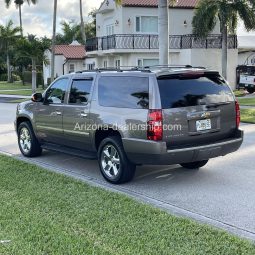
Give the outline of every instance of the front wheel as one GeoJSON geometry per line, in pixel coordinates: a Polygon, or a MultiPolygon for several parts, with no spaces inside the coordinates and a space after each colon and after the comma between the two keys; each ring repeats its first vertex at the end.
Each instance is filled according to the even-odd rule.
{"type": "Polygon", "coordinates": [[[18,143],[21,153],[26,157],[35,157],[41,155],[42,151],[42,149],[35,135],[31,124],[27,121],[21,123],[18,128],[18,143]]]}
{"type": "Polygon", "coordinates": [[[189,169],[198,169],[204,166],[208,163],[209,160],[204,160],[202,161],[191,162],[189,163],[185,163],[179,164],[183,167],[189,169]]]}
{"type": "Polygon", "coordinates": [[[128,182],[132,180],[135,174],[136,166],[129,161],[125,153],[120,137],[116,136],[112,136],[104,139],[101,143],[98,151],[98,155],[100,170],[104,178],[109,182],[115,184],[120,184],[128,182]]]}

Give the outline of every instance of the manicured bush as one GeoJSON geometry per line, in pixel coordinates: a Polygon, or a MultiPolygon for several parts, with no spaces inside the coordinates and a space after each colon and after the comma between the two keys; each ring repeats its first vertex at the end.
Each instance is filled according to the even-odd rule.
{"type": "MultiPolygon", "coordinates": [[[[27,83],[31,84],[32,82],[32,72],[30,71],[25,71],[23,75],[24,79],[24,82],[27,83]]],[[[43,85],[43,76],[42,72],[37,72],[37,86],[42,85],[43,85]]]]}
{"type": "Polygon", "coordinates": [[[0,81],[7,81],[8,79],[8,77],[6,73],[2,73],[4,74],[0,74],[0,81]]]}

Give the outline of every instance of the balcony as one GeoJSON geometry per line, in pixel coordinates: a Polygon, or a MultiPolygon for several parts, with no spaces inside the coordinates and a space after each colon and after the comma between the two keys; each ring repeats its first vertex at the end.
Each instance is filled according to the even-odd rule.
{"type": "MultiPolygon", "coordinates": [[[[125,34],[119,35],[115,35],[92,38],[87,40],[86,45],[86,51],[89,52],[94,51],[117,50],[140,50],[138,49],[147,50],[155,50],[159,48],[158,35],[136,34],[125,34]]],[[[195,35],[192,34],[188,35],[169,35],[169,49],[218,49],[222,48],[222,35],[210,35],[206,38],[199,38],[195,35]]],[[[230,35],[228,41],[228,49],[237,49],[237,35],[230,35]]]]}

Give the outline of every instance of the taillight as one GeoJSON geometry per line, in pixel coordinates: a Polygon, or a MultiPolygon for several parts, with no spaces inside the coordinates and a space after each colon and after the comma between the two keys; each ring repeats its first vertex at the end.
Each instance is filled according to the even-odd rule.
{"type": "Polygon", "coordinates": [[[147,139],[149,140],[158,141],[162,140],[163,136],[163,123],[162,110],[149,110],[148,116],[147,129],[147,139]]]}
{"type": "Polygon", "coordinates": [[[236,114],[236,123],[237,129],[239,127],[241,119],[240,108],[238,101],[235,102],[236,114]]]}

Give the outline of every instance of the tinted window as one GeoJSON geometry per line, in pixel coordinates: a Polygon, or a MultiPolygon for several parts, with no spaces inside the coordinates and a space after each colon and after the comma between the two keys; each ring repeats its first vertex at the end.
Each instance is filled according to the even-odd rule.
{"type": "Polygon", "coordinates": [[[204,76],[196,78],[159,78],[158,81],[160,93],[161,98],[162,108],[175,108],[208,104],[212,104],[216,103],[233,101],[234,100],[230,89],[225,83],[223,79],[219,76],[204,76]]]}
{"type": "Polygon", "coordinates": [[[84,80],[75,80],[73,81],[70,93],[69,103],[74,104],[87,104],[89,97],[93,80],[91,79],[86,80],[82,79],[84,80]]]}
{"type": "Polygon", "coordinates": [[[63,79],[56,81],[47,91],[46,97],[46,101],[49,103],[54,104],[59,104],[64,102],[65,95],[67,88],[68,83],[68,79],[63,79]]]}
{"type": "Polygon", "coordinates": [[[103,106],[110,107],[135,108],[148,109],[149,105],[149,91],[148,78],[138,77],[102,77],[99,81],[99,104],[103,106]]]}

